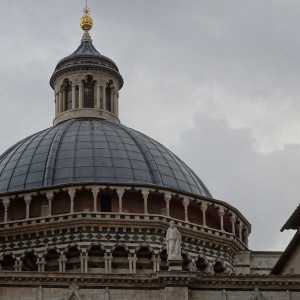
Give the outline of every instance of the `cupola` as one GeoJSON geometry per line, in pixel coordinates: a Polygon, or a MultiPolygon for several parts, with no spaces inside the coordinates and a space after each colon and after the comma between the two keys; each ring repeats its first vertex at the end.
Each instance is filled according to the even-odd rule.
{"type": "Polygon", "coordinates": [[[80,26],[84,32],[81,43],[75,52],[59,61],[50,80],[50,84],[55,92],[55,113],[54,124],[70,119],[85,117],[90,117],[119,122],[119,111],[118,107],[119,91],[123,85],[123,79],[119,72],[117,65],[111,59],[100,54],[94,46],[89,32],[93,26],[93,20],[90,15],[90,11],[87,6],[84,9],[82,18],[80,20],[80,26]]]}

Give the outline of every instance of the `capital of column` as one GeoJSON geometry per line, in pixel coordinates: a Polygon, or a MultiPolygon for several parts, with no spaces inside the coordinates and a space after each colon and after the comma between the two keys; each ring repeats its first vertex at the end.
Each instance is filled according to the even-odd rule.
{"type": "Polygon", "coordinates": [[[190,203],[190,199],[189,198],[185,198],[184,196],[183,201],[184,202],[182,202],[185,207],[188,207],[190,203]]]}
{"type": "Polygon", "coordinates": [[[202,201],[200,205],[200,209],[203,211],[206,211],[208,208],[208,203],[203,201],[202,201]]]}
{"type": "Polygon", "coordinates": [[[166,202],[170,202],[172,197],[172,194],[166,193],[164,195],[164,199],[166,202]]]}
{"type": "Polygon", "coordinates": [[[6,207],[6,210],[9,206],[11,202],[10,198],[2,198],[2,202],[5,209],[6,207]]]}
{"type": "Polygon", "coordinates": [[[32,200],[32,196],[28,194],[27,194],[23,196],[24,200],[26,204],[26,205],[30,205],[32,200]]]}
{"type": "Polygon", "coordinates": [[[68,193],[72,200],[73,198],[74,200],[75,194],[76,196],[77,189],[75,188],[68,188],[68,193]]]}
{"type": "Polygon", "coordinates": [[[232,214],[230,217],[230,221],[233,223],[235,223],[237,219],[237,216],[236,216],[232,214]]]}
{"type": "Polygon", "coordinates": [[[219,216],[222,217],[224,216],[225,212],[226,211],[223,211],[219,210],[218,213],[219,216]]]}

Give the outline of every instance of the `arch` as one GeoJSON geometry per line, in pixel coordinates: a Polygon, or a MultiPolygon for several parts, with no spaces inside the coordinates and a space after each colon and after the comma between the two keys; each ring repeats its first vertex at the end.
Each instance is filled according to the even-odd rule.
{"type": "Polygon", "coordinates": [[[33,196],[31,201],[29,213],[29,217],[32,218],[38,218],[40,217],[47,216],[49,212],[49,203],[47,198],[46,195],[38,194],[33,196]]]}
{"type": "Polygon", "coordinates": [[[95,82],[92,76],[90,75],[89,74],[86,78],[86,79],[84,82],[84,103],[83,107],[86,108],[94,108],[95,106],[95,82]]]}
{"type": "Polygon", "coordinates": [[[221,225],[219,213],[218,215],[218,209],[215,205],[211,204],[209,205],[208,205],[206,213],[206,222],[207,226],[213,229],[220,230],[221,225]]]}
{"type": "Polygon", "coordinates": [[[52,204],[52,215],[57,215],[70,213],[71,205],[71,199],[67,191],[58,191],[60,192],[55,192],[53,197],[52,204]]]}
{"type": "Polygon", "coordinates": [[[209,264],[206,258],[201,255],[200,256],[199,255],[195,261],[195,264],[196,270],[202,272],[200,273],[204,273],[208,270],[209,264]]]}
{"type": "Polygon", "coordinates": [[[107,188],[105,189],[101,189],[98,194],[97,199],[97,211],[102,212],[112,212],[116,213],[119,212],[119,207],[118,196],[115,190],[114,190],[107,188]]]}
{"type": "Polygon", "coordinates": [[[180,220],[184,221],[185,219],[184,207],[181,198],[177,196],[173,196],[171,199],[170,204],[170,208],[169,206],[170,212],[170,217],[180,220]]]}
{"type": "Polygon", "coordinates": [[[67,260],[66,265],[66,272],[81,272],[81,251],[78,245],[69,245],[66,250],[65,252],[65,256],[67,260]]]}
{"type": "Polygon", "coordinates": [[[15,269],[15,265],[16,259],[14,255],[10,253],[6,253],[2,255],[0,263],[3,271],[14,271],[15,269]]]}
{"type": "Polygon", "coordinates": [[[25,251],[21,259],[22,263],[22,271],[38,271],[37,260],[37,256],[34,251],[35,250],[29,250],[25,251]]]}
{"type": "Polygon", "coordinates": [[[222,261],[218,260],[216,260],[213,266],[213,270],[215,274],[224,274],[226,270],[226,268],[222,261]]]}
{"type": "Polygon", "coordinates": [[[56,247],[52,247],[47,250],[44,255],[45,261],[45,271],[48,272],[58,272],[59,270],[59,262],[60,254],[56,247]]]}
{"type": "Polygon", "coordinates": [[[117,274],[125,273],[129,273],[129,259],[128,261],[129,253],[130,253],[128,247],[125,247],[127,246],[120,244],[118,244],[114,246],[112,250],[112,260],[111,269],[112,273],[117,274]]]}
{"type": "Polygon", "coordinates": [[[166,248],[162,248],[159,255],[160,259],[160,270],[163,271],[167,271],[168,269],[168,263],[167,259],[168,257],[166,248]]]}
{"type": "Polygon", "coordinates": [[[123,212],[128,213],[132,213],[143,214],[144,212],[144,200],[143,196],[140,191],[131,189],[133,190],[127,190],[123,195],[122,201],[123,203],[123,212]]]}
{"type": "Polygon", "coordinates": [[[195,202],[196,201],[191,201],[188,207],[188,218],[189,222],[199,225],[203,226],[203,214],[201,209],[199,203],[195,202]]]}
{"type": "Polygon", "coordinates": [[[4,221],[5,209],[2,201],[0,198],[0,223],[3,223],[4,221]]]}
{"type": "Polygon", "coordinates": [[[104,256],[106,252],[104,248],[100,244],[96,243],[93,244],[88,247],[88,273],[105,273],[105,260],[104,256]]]}
{"type": "Polygon", "coordinates": [[[142,274],[149,273],[153,273],[153,264],[152,260],[154,252],[151,249],[147,244],[142,244],[144,245],[139,246],[136,253],[136,259],[137,257],[136,264],[136,273],[140,274],[141,272],[142,274]]]}
{"type": "Polygon", "coordinates": [[[153,214],[166,215],[166,205],[163,194],[159,192],[150,192],[148,196],[148,212],[149,214],[153,214]]]}
{"type": "Polygon", "coordinates": [[[66,77],[63,82],[62,88],[64,95],[64,102],[65,100],[64,107],[65,109],[63,110],[67,111],[72,109],[72,86],[70,81],[66,77]]]}
{"type": "Polygon", "coordinates": [[[14,221],[26,219],[26,204],[24,199],[22,198],[17,197],[15,198],[11,198],[10,200],[10,204],[8,210],[8,221],[14,221]]]}
{"type": "Polygon", "coordinates": [[[92,191],[88,189],[81,189],[76,191],[76,194],[74,198],[74,212],[93,212],[94,208],[94,200],[92,191]]]}

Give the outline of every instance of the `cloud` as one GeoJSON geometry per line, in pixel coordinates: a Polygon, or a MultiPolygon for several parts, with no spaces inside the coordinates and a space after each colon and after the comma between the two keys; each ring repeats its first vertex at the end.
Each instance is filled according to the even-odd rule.
{"type": "Polygon", "coordinates": [[[249,128],[234,129],[223,119],[212,118],[203,113],[199,113],[195,118],[194,127],[183,132],[179,140],[172,148],[201,178],[215,198],[223,200],[239,209],[253,226],[250,241],[250,248],[260,250],[282,250],[286,245],[286,241],[291,237],[291,233],[280,233],[279,230],[296,207],[299,201],[295,195],[300,194],[300,186],[298,180],[300,176],[300,144],[294,144],[286,145],[283,150],[262,154],[255,149],[256,140],[249,128]]]}

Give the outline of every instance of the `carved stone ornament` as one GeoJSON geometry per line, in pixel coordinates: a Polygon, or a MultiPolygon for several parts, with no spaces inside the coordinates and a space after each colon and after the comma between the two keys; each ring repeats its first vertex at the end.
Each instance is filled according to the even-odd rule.
{"type": "Polygon", "coordinates": [[[252,293],[252,295],[251,300],[263,300],[261,291],[257,288],[255,288],[255,289],[252,293]]]}
{"type": "Polygon", "coordinates": [[[69,292],[68,296],[64,299],[67,300],[84,300],[84,296],[80,293],[79,287],[76,283],[72,283],[69,287],[69,292]]]}

